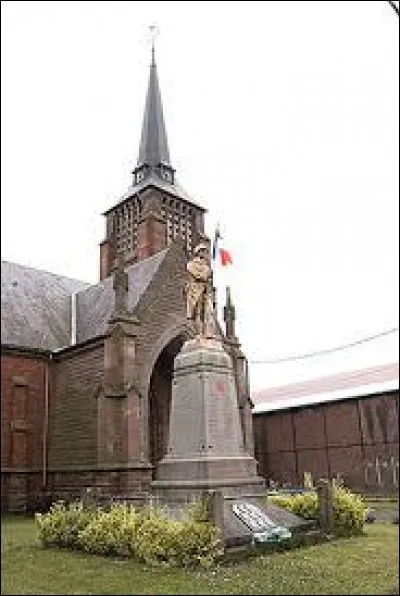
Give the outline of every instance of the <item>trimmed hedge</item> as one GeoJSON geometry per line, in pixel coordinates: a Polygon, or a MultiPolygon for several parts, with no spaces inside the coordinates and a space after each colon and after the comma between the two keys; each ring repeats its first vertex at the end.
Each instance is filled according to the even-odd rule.
{"type": "Polygon", "coordinates": [[[67,505],[61,501],[52,506],[48,514],[36,513],[36,520],[38,536],[43,546],[57,546],[83,550],[90,553],[108,556],[134,557],[150,565],[209,567],[222,557],[224,551],[220,530],[205,520],[203,505],[190,506],[182,520],[171,520],[162,509],[153,507],[137,510],[131,506],[123,504],[113,505],[108,509],[85,506],[81,501],[67,505]]]}
{"type": "Polygon", "coordinates": [[[113,505],[109,511],[98,511],[98,514],[78,533],[77,540],[78,547],[89,553],[110,556],[116,556],[127,557],[135,555],[135,541],[139,518],[138,515],[133,507],[117,504],[119,505],[113,505]]]}
{"type": "Polygon", "coordinates": [[[71,548],[78,548],[78,536],[80,532],[84,530],[91,521],[97,518],[99,512],[94,508],[90,508],[86,506],[81,502],[73,502],[66,505],[64,502],[60,501],[52,505],[48,513],[36,513],[35,517],[38,531],[38,537],[44,546],[57,546],[71,548]]]}
{"type": "MultiPolygon", "coordinates": [[[[351,492],[349,489],[333,484],[333,532],[338,535],[350,535],[362,533],[366,515],[367,507],[360,496],[351,492]]],[[[294,495],[269,495],[266,499],[276,505],[292,512],[300,517],[310,520],[317,520],[319,517],[319,506],[317,492],[308,492],[294,495]]]]}
{"type": "Polygon", "coordinates": [[[165,513],[159,510],[149,510],[149,515],[139,526],[136,535],[136,553],[139,559],[149,564],[156,565],[162,564],[187,567],[192,566],[210,567],[213,563],[223,555],[223,550],[220,531],[207,521],[194,521],[190,519],[176,520],[168,519],[165,513]]]}

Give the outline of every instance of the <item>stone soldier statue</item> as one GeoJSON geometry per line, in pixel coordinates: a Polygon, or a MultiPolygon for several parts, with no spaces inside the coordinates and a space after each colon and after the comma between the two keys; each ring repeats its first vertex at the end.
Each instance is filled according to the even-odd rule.
{"type": "Polygon", "coordinates": [[[194,248],[194,257],[187,263],[188,279],[185,286],[187,310],[187,318],[194,321],[196,326],[198,336],[215,337],[215,329],[214,310],[210,290],[210,285],[212,274],[208,245],[201,243],[194,248]]]}

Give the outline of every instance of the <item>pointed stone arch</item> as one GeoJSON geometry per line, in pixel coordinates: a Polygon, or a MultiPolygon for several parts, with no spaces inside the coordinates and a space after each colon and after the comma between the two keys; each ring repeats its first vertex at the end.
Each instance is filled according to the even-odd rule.
{"type": "Polygon", "coordinates": [[[186,319],[168,328],[155,344],[144,373],[144,383],[146,399],[144,422],[146,431],[148,460],[154,467],[166,452],[168,440],[173,371],[174,359],[185,341],[194,337],[194,331],[186,319]]]}

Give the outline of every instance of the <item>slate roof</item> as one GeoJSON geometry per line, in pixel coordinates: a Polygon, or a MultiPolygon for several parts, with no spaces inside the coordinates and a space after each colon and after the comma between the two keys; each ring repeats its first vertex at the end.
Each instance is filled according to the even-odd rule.
{"type": "MultiPolygon", "coordinates": [[[[2,345],[53,351],[68,347],[71,343],[71,294],[76,293],[77,343],[81,343],[104,333],[114,307],[113,277],[110,277],[95,285],[2,260],[1,265],[1,339],[2,345]]],[[[134,264],[127,268],[129,288],[128,293],[128,309],[133,310],[146,289],[165,256],[168,248],[152,257],[134,264]]]]}
{"type": "Polygon", "coordinates": [[[368,368],[336,374],[282,386],[274,387],[254,392],[251,397],[254,404],[253,413],[259,413],[268,412],[295,407],[299,407],[321,403],[376,394],[399,389],[399,363],[391,363],[368,368]]]}
{"type": "Polygon", "coordinates": [[[139,193],[149,187],[153,186],[171,195],[181,199],[201,210],[206,212],[206,209],[197,203],[180,184],[175,177],[174,184],[160,178],[156,173],[151,173],[143,180],[137,184],[132,184],[122,196],[118,202],[104,212],[103,215],[106,215],[116,207],[131,197],[139,193]]]}
{"type": "Polygon", "coordinates": [[[83,289],[88,285],[84,282],[6,261],[1,261],[1,344],[45,350],[56,350],[69,344],[71,333],[71,294],[83,289]]]}
{"type": "MultiPolygon", "coordinates": [[[[91,286],[80,292],[77,296],[77,341],[80,343],[102,334],[106,331],[107,323],[111,316],[114,306],[114,301],[113,278],[109,277],[97,284],[91,286]]],[[[157,253],[151,257],[142,261],[137,262],[126,269],[128,276],[128,299],[127,301],[128,311],[132,312],[151,281],[163,260],[168,250],[166,249],[157,253]]]]}

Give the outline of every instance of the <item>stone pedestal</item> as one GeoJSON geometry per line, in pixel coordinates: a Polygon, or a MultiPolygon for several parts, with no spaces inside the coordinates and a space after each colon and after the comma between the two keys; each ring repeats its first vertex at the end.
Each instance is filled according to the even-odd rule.
{"type": "Polygon", "coordinates": [[[327,479],[321,479],[318,483],[317,488],[317,492],[319,507],[319,518],[320,528],[325,531],[328,532],[332,531],[333,523],[333,490],[332,481],[327,479]]]}
{"type": "Polygon", "coordinates": [[[159,462],[155,480],[152,484],[154,493],[170,502],[176,500],[187,500],[205,490],[212,489],[219,489],[224,496],[259,494],[264,491],[264,480],[256,474],[256,461],[244,448],[242,431],[239,416],[235,382],[230,358],[217,339],[196,338],[185,343],[181,351],[175,359],[170,419],[170,427],[168,449],[166,456],[159,462]]]}

